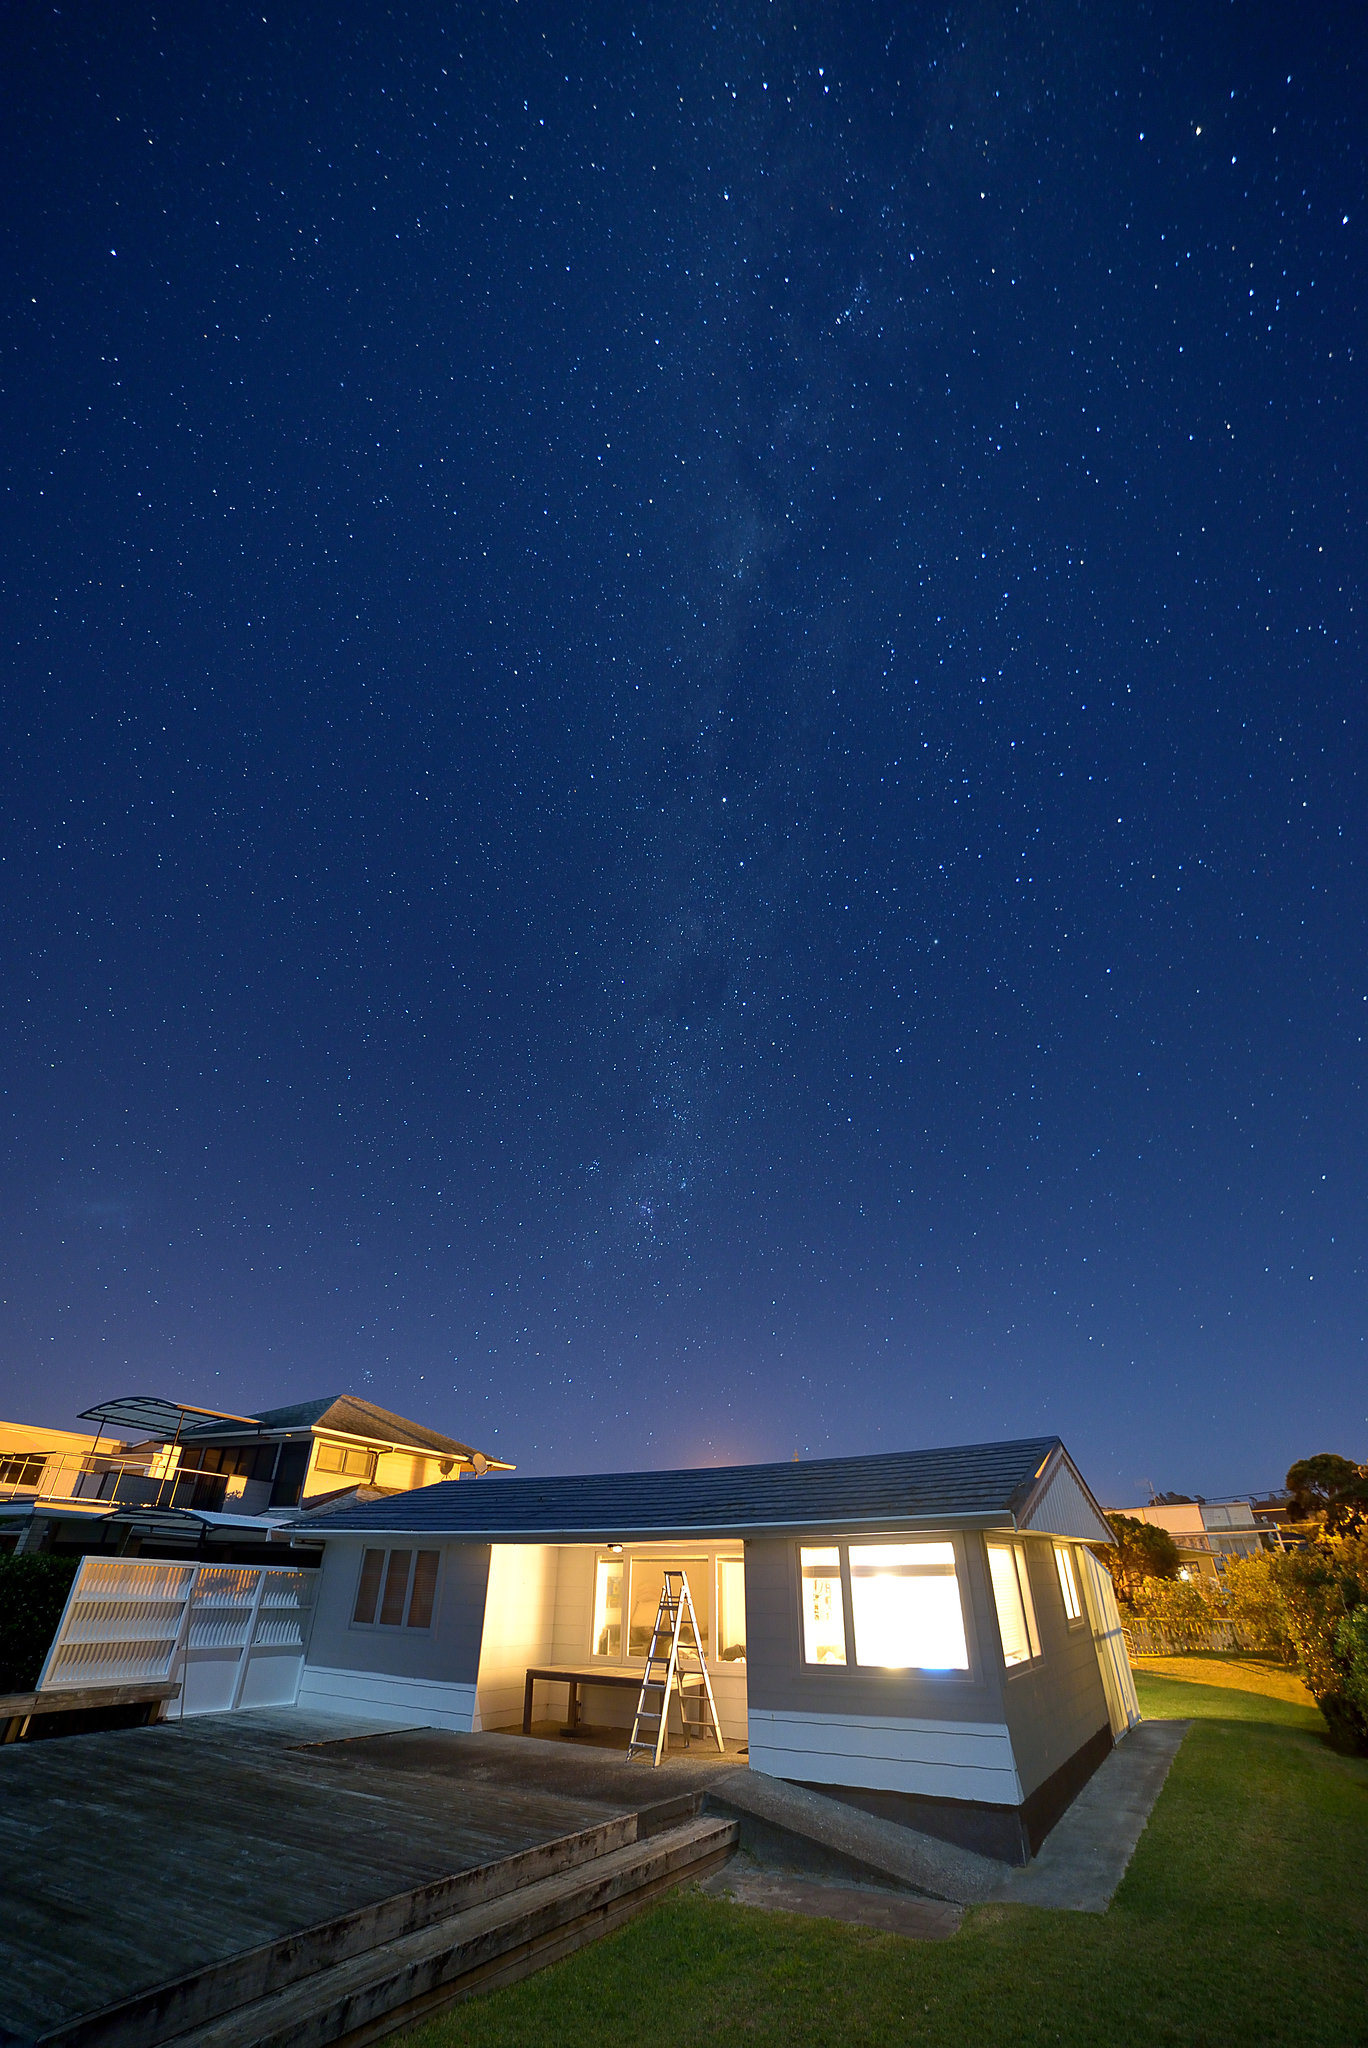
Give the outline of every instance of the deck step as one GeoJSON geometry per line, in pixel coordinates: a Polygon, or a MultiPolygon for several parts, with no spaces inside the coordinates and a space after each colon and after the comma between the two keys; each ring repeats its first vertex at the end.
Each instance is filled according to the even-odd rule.
{"type": "Polygon", "coordinates": [[[516,1980],[615,1928],[673,1885],[705,1875],[728,1860],[739,1834],[736,1822],[705,1817],[688,1820],[482,1900],[354,1955],[324,1965],[310,1974],[184,2030],[161,2033],[147,2048],[359,2048],[473,1993],[516,1980]]]}
{"type": "Polygon", "coordinates": [[[558,1838],[388,1897],[216,1961],[101,2009],[63,2022],[43,2034],[33,2048],[154,2048],[218,2016],[477,1905],[501,1898],[540,1879],[569,1871],[638,1840],[644,1833],[697,1814],[699,1798],[685,1796],[638,1812],[621,1814],[558,1838]]]}

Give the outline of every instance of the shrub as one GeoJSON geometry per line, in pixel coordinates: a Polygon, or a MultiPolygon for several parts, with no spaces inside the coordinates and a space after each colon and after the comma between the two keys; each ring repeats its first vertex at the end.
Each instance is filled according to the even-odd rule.
{"type": "Polygon", "coordinates": [[[1226,1618],[1218,1589],[1195,1580],[1148,1578],[1141,1583],[1131,1604],[1137,1617],[1154,1623],[1173,1636],[1180,1636],[1207,1629],[1226,1618]]]}
{"type": "Polygon", "coordinates": [[[1335,1642],[1337,1657],[1344,1675],[1344,1691],[1346,1698],[1368,1728],[1368,1604],[1360,1604],[1341,1620],[1336,1629],[1335,1642]]]}
{"type": "Polygon", "coordinates": [[[1265,1552],[1246,1558],[1232,1558],[1227,1562],[1223,1576],[1224,1616],[1236,1626],[1242,1644],[1247,1648],[1277,1654],[1290,1664],[1297,1659],[1275,1570],[1277,1558],[1265,1552]]]}
{"type": "Polygon", "coordinates": [[[1368,1620],[1368,1537],[1361,1534],[1324,1541],[1272,1561],[1291,1640],[1308,1687],[1321,1710],[1335,1740],[1344,1747],[1368,1754],[1368,1620]]]}
{"type": "Polygon", "coordinates": [[[0,1555],[0,1693],[32,1691],[62,1615],[79,1560],[39,1554],[0,1555]]]}

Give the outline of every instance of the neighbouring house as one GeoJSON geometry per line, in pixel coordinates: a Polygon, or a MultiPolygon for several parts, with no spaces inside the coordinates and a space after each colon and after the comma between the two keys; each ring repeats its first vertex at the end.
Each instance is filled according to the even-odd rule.
{"type": "Polygon", "coordinates": [[[629,1724],[665,1569],[687,1569],[723,1731],[759,1769],[1017,1862],[1033,1850],[1138,1713],[1108,1576],[1086,1546],[1111,1538],[1101,1511],[1058,1438],[1048,1439],[776,1465],[442,1484],[294,1523],[325,1551],[298,1701],[457,1730],[509,1729],[560,1710],[573,1676],[598,1727],[629,1724]],[[529,1669],[550,1667],[555,1679],[529,1681],[529,1669]]]}
{"type": "Polygon", "coordinates": [[[101,1425],[93,1437],[0,1424],[0,1545],[75,1554],[95,1553],[180,1558],[194,1555],[221,1562],[259,1562],[272,1543],[319,1554],[286,1523],[469,1475],[513,1468],[473,1447],[351,1395],[338,1395],[240,1417],[150,1396],[124,1396],[99,1404],[81,1417],[101,1425]]]}
{"type": "Polygon", "coordinates": [[[86,1475],[91,1456],[103,1446],[104,1455],[113,1458],[125,1451],[125,1445],[101,1435],[0,1421],[0,1499],[54,1491],[72,1478],[86,1475]]]}
{"type": "Polygon", "coordinates": [[[1183,1500],[1170,1499],[1116,1511],[1167,1530],[1179,1549],[1180,1569],[1194,1580],[1216,1581],[1229,1559],[1253,1556],[1271,1542],[1247,1498],[1211,1502],[1194,1499],[1183,1500]]]}

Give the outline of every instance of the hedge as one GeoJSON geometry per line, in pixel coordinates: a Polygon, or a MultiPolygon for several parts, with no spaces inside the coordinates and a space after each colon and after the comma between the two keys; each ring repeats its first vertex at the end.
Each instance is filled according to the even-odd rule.
{"type": "Polygon", "coordinates": [[[32,1692],[60,1620],[80,1560],[70,1558],[28,1553],[0,1555],[0,1693],[32,1692]]]}

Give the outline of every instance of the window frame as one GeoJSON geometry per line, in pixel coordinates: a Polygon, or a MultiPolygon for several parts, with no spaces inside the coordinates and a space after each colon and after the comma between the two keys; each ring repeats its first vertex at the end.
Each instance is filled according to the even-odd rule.
{"type": "Polygon", "coordinates": [[[745,1566],[744,1550],[645,1543],[637,1546],[625,1544],[619,1553],[602,1544],[592,1548],[593,1569],[590,1584],[587,1655],[592,1663],[613,1668],[641,1669],[645,1658],[630,1651],[630,1619],[633,1596],[633,1576],[636,1566],[677,1568],[682,1565],[689,1572],[691,1589],[697,1607],[700,1588],[710,1603],[707,1614],[705,1663],[711,1674],[745,1672],[746,1660],[721,1660],[717,1647],[721,1567],[725,1562],[745,1566]],[[594,1627],[597,1574],[603,1565],[622,1568],[621,1645],[618,1655],[597,1650],[594,1627]]]}
{"type": "Polygon", "coordinates": [[[1053,1547],[1055,1565],[1067,1625],[1070,1630],[1081,1628],[1085,1619],[1081,1581],[1073,1544],[1055,1541],[1053,1547]],[[1070,1594],[1072,1594],[1073,1612],[1070,1607],[1070,1594]],[[1068,1574],[1067,1585],[1065,1578],[1066,1567],[1068,1574]]]}
{"type": "Polygon", "coordinates": [[[741,1658],[724,1659],[721,1653],[723,1600],[722,1587],[724,1567],[739,1566],[742,1574],[741,1595],[743,1630],[748,1630],[748,1616],[746,1606],[744,1552],[739,1556],[734,1553],[720,1551],[714,1554],[713,1562],[714,1598],[709,1663],[715,1671],[746,1671],[748,1658],[748,1639],[743,1635],[741,1658]]]}
{"type": "Polygon", "coordinates": [[[687,1545],[682,1545],[666,1554],[646,1549],[625,1551],[628,1568],[625,1577],[625,1592],[622,1623],[622,1662],[634,1666],[646,1663],[645,1653],[633,1653],[631,1646],[632,1617],[636,1606],[636,1574],[639,1566],[653,1574],[658,1568],[663,1576],[665,1570],[682,1569],[689,1574],[691,1601],[705,1641],[703,1660],[711,1670],[715,1667],[713,1616],[710,1611],[705,1618],[697,1615],[699,1585],[711,1596],[715,1597],[715,1584],[709,1588],[708,1581],[716,1575],[709,1571],[710,1557],[706,1550],[690,1551],[687,1545]],[[697,1576],[693,1570],[695,1566],[703,1568],[697,1576]]]}
{"type": "MultiPolygon", "coordinates": [[[[625,1660],[624,1641],[627,1630],[626,1612],[629,1589],[628,1554],[625,1550],[614,1552],[604,1547],[597,1547],[593,1553],[593,1568],[590,1590],[589,1633],[589,1656],[591,1661],[612,1667],[620,1666],[625,1660]],[[619,1644],[616,1656],[610,1650],[598,1651],[595,1624],[598,1617],[598,1586],[600,1573],[606,1568],[611,1571],[615,1567],[621,1571],[617,1625],[619,1644]]],[[[612,1626],[605,1622],[605,1629],[612,1626]]]]}
{"type": "Polygon", "coordinates": [[[436,1626],[444,1574],[442,1546],[410,1544],[362,1545],[358,1557],[348,1628],[393,1637],[416,1637],[430,1635],[436,1626]],[[403,1596],[401,1617],[396,1623],[381,1620],[389,1578],[391,1557],[407,1551],[409,1561],[403,1596]],[[424,1623],[414,1623],[409,1620],[418,1579],[419,1558],[430,1555],[436,1558],[433,1570],[428,1620],[424,1623]],[[363,1621],[358,1614],[367,1561],[374,1554],[382,1559],[376,1586],[374,1609],[371,1619],[363,1621]]]}
{"type": "Polygon", "coordinates": [[[797,1665],[806,1675],[820,1674],[819,1683],[837,1683],[843,1678],[898,1687],[978,1684],[980,1679],[975,1600],[971,1593],[966,1548],[961,1530],[948,1529],[911,1531],[862,1530],[852,1535],[806,1536],[793,1545],[797,1665]],[[936,1667],[913,1664],[893,1666],[857,1662],[851,1561],[851,1548],[948,1543],[953,1553],[953,1569],[965,1639],[966,1665],[959,1667],[936,1667]],[[834,1548],[838,1552],[843,1612],[846,1658],[843,1664],[810,1663],[805,1656],[802,1551],[834,1548]]]}
{"type": "Polygon", "coordinates": [[[999,1650],[1006,1679],[1011,1680],[1021,1673],[1038,1670],[1044,1661],[1029,1565],[1029,1545],[1019,1537],[989,1537],[985,1539],[986,1573],[999,1650]],[[1004,1552],[1013,1558],[1013,1571],[1022,1608],[1029,1655],[1014,1661],[1008,1661],[992,1572],[991,1554],[995,1549],[1004,1552]]]}
{"type": "Polygon", "coordinates": [[[351,1481],[358,1485],[373,1484],[377,1467],[377,1452],[364,1446],[344,1444],[331,1439],[319,1438],[316,1443],[312,1472],[344,1482],[351,1481]],[[348,1460],[358,1458],[362,1461],[361,1468],[354,1472],[348,1469],[348,1460]],[[341,1458],[340,1466],[324,1463],[324,1454],[341,1458]]]}

